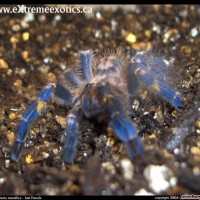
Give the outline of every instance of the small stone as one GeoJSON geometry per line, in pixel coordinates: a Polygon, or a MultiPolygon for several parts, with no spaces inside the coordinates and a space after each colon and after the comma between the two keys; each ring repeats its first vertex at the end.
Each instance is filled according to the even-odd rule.
{"type": "Polygon", "coordinates": [[[17,38],[13,36],[13,37],[10,38],[10,42],[14,44],[16,44],[19,40],[17,38]]]}
{"type": "Polygon", "coordinates": [[[9,145],[12,145],[14,141],[15,137],[15,134],[13,132],[9,132],[7,135],[7,138],[9,142],[9,145]]]}
{"type": "Polygon", "coordinates": [[[22,85],[22,80],[18,79],[14,82],[14,86],[19,87],[23,86],[22,85]]]}
{"type": "Polygon", "coordinates": [[[186,20],[184,20],[183,22],[182,20],[181,27],[184,28],[185,28],[185,29],[190,27],[190,23],[186,20]]]}
{"type": "Polygon", "coordinates": [[[151,38],[152,33],[151,30],[145,30],[145,32],[144,33],[147,38],[151,38]]]}
{"type": "Polygon", "coordinates": [[[179,15],[184,18],[186,18],[188,15],[188,11],[189,10],[185,9],[181,11],[180,11],[179,15]]]}
{"type": "Polygon", "coordinates": [[[24,32],[22,35],[23,41],[28,41],[30,36],[29,32],[24,32]]]}
{"type": "Polygon", "coordinates": [[[200,120],[198,120],[195,124],[195,125],[199,130],[200,128],[200,120]]]}
{"type": "Polygon", "coordinates": [[[49,154],[45,152],[42,152],[42,158],[45,159],[49,157],[49,154]]]}
{"type": "Polygon", "coordinates": [[[26,60],[27,60],[27,59],[29,55],[28,51],[23,51],[22,54],[23,59],[26,60]]]}
{"type": "Polygon", "coordinates": [[[176,29],[170,29],[164,34],[163,38],[163,42],[166,43],[169,41],[173,41],[174,43],[175,39],[179,38],[179,31],[176,29]]]}
{"type": "Polygon", "coordinates": [[[12,120],[16,118],[16,114],[13,112],[9,114],[9,118],[12,120]]]}
{"type": "Polygon", "coordinates": [[[14,72],[10,69],[8,69],[6,74],[9,76],[11,76],[13,73],[14,72]]]}
{"type": "Polygon", "coordinates": [[[114,145],[115,141],[114,139],[109,137],[106,144],[108,145],[106,146],[112,147],[114,145]]]}
{"type": "Polygon", "coordinates": [[[139,106],[140,106],[140,102],[136,99],[134,99],[132,104],[132,108],[136,110],[138,110],[139,106]]]}
{"type": "Polygon", "coordinates": [[[50,73],[52,72],[48,73],[47,77],[48,75],[48,80],[51,82],[55,82],[56,80],[56,76],[52,73],[50,73]]]}
{"type": "Polygon", "coordinates": [[[51,64],[53,61],[54,60],[50,57],[45,57],[43,60],[44,63],[47,64],[51,64]]]}
{"type": "Polygon", "coordinates": [[[146,195],[155,195],[152,193],[147,191],[143,188],[141,188],[141,189],[135,192],[134,195],[140,195],[138,196],[143,195],[145,196],[146,195]]]}
{"type": "Polygon", "coordinates": [[[58,124],[60,124],[62,128],[66,128],[66,119],[67,118],[63,117],[56,115],[55,118],[58,124]]]}
{"type": "Polygon", "coordinates": [[[39,15],[38,20],[42,23],[46,21],[46,15],[42,14],[44,15],[39,15]]]}
{"type": "Polygon", "coordinates": [[[190,151],[191,153],[195,155],[199,155],[200,157],[200,147],[193,146],[190,151]]]}
{"type": "Polygon", "coordinates": [[[120,164],[122,168],[124,177],[126,180],[130,180],[131,181],[133,177],[134,173],[134,167],[129,159],[126,158],[124,159],[120,162],[120,164]]]}
{"type": "Polygon", "coordinates": [[[0,178],[0,184],[2,184],[7,180],[5,178],[0,178]]]}
{"type": "Polygon", "coordinates": [[[166,191],[168,188],[176,186],[177,180],[172,171],[168,167],[164,165],[160,166],[156,165],[150,165],[146,167],[144,171],[144,176],[148,182],[149,183],[149,187],[157,194],[159,194],[162,192],[166,191]]]}
{"type": "Polygon", "coordinates": [[[111,20],[111,30],[114,31],[115,31],[117,26],[118,22],[114,20],[111,20]]]}
{"type": "Polygon", "coordinates": [[[5,168],[9,168],[10,164],[10,160],[6,159],[5,162],[5,168]]]}
{"type": "Polygon", "coordinates": [[[135,36],[133,33],[128,33],[125,38],[126,41],[130,43],[135,43],[137,40],[136,34],[135,36]]]}
{"type": "Polygon", "coordinates": [[[192,28],[190,33],[192,37],[196,37],[199,33],[196,27],[195,27],[193,28],[192,28]]]}
{"type": "Polygon", "coordinates": [[[177,155],[181,154],[180,153],[180,149],[179,148],[175,148],[174,150],[174,154],[177,155]]]}
{"type": "Polygon", "coordinates": [[[34,14],[30,12],[28,13],[26,13],[24,17],[24,20],[27,22],[32,22],[35,18],[34,19],[34,14]]]}
{"type": "Polygon", "coordinates": [[[12,26],[12,30],[16,32],[18,32],[20,29],[20,25],[19,24],[15,24],[12,26]]]}
{"type": "Polygon", "coordinates": [[[4,59],[0,59],[0,69],[8,69],[8,65],[6,61],[4,59]]]}
{"type": "Polygon", "coordinates": [[[22,19],[20,23],[20,24],[23,29],[27,29],[29,26],[28,22],[26,20],[22,19]]]}
{"type": "Polygon", "coordinates": [[[56,21],[60,21],[61,19],[61,15],[55,15],[54,20],[56,21]]]}
{"type": "Polygon", "coordinates": [[[106,171],[112,175],[116,174],[115,173],[115,168],[113,164],[109,162],[106,162],[102,163],[102,168],[106,171]]]}
{"type": "Polygon", "coordinates": [[[161,33],[161,29],[160,25],[154,24],[152,28],[153,31],[158,33],[159,35],[161,33]]]}
{"type": "Polygon", "coordinates": [[[55,148],[52,150],[55,155],[58,155],[58,149],[55,148]]]}
{"type": "Polygon", "coordinates": [[[31,140],[32,140],[36,139],[36,135],[37,135],[35,131],[35,127],[33,130],[30,130],[30,136],[29,136],[31,140]]]}
{"type": "Polygon", "coordinates": [[[95,37],[97,38],[101,38],[102,36],[102,31],[100,30],[96,30],[94,34],[95,37]]]}
{"type": "Polygon", "coordinates": [[[200,174],[200,167],[199,166],[195,166],[193,169],[193,174],[197,176],[199,176],[200,174]]]}
{"type": "Polygon", "coordinates": [[[97,12],[96,15],[97,20],[100,20],[98,21],[103,20],[103,18],[100,12],[97,12]]]}
{"type": "Polygon", "coordinates": [[[155,120],[159,121],[160,124],[163,124],[164,123],[164,119],[163,112],[161,110],[157,110],[155,114],[155,118],[153,119],[157,119],[155,120]]]}
{"type": "Polygon", "coordinates": [[[32,156],[29,154],[28,154],[25,159],[26,163],[29,164],[33,162],[32,156]]]}
{"type": "Polygon", "coordinates": [[[132,43],[132,45],[131,45],[134,50],[140,51],[142,49],[148,50],[147,51],[152,49],[152,43],[150,42],[138,42],[136,43],[132,43]]]}
{"type": "Polygon", "coordinates": [[[181,52],[183,52],[185,54],[190,55],[192,51],[192,48],[188,45],[184,45],[182,46],[181,47],[181,52]]]}

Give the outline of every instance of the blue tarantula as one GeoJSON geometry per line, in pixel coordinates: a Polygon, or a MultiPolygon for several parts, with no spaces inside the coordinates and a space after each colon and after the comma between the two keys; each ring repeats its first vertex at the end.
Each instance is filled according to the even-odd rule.
{"type": "Polygon", "coordinates": [[[107,56],[103,56],[96,64],[96,67],[93,66],[92,59],[92,51],[89,50],[80,52],[80,58],[81,62],[80,66],[74,69],[68,69],[60,76],[62,77],[59,82],[50,84],[43,89],[36,100],[33,102],[23,115],[21,120],[19,122],[19,128],[15,143],[11,152],[11,161],[18,161],[31,125],[41,113],[45,109],[46,105],[50,100],[55,99],[60,103],[71,107],[66,119],[66,137],[64,143],[63,154],[63,158],[66,163],[73,163],[76,153],[79,135],[79,126],[78,119],[80,115],[84,115],[87,119],[95,118],[100,122],[106,122],[114,131],[117,137],[125,144],[126,150],[130,158],[134,159],[136,155],[143,154],[144,150],[143,144],[137,134],[137,130],[131,120],[126,115],[124,109],[127,104],[130,104],[130,98],[135,95],[140,88],[143,87],[159,95],[171,104],[176,109],[180,111],[181,106],[183,101],[181,95],[172,88],[165,82],[166,68],[166,64],[164,60],[147,52],[142,51],[135,54],[130,62],[125,62],[116,54],[111,54],[107,56]],[[82,72],[83,77],[79,76],[75,71],[82,72]]]}

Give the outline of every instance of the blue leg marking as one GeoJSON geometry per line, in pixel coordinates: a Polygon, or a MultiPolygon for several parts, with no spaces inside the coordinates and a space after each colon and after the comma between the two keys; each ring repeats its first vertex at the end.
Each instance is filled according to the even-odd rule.
{"type": "MultiPolygon", "coordinates": [[[[172,88],[166,84],[164,80],[167,74],[167,70],[166,63],[162,59],[157,56],[154,56],[148,53],[144,52],[139,52],[132,58],[134,58],[133,67],[133,69],[129,69],[135,71],[138,76],[140,79],[149,89],[154,91],[161,95],[164,99],[171,103],[174,108],[180,111],[181,111],[181,106],[183,102],[181,95],[172,88]]],[[[129,91],[133,90],[131,86],[129,86],[129,91]]]]}
{"type": "Polygon", "coordinates": [[[88,50],[86,51],[81,52],[81,63],[83,71],[84,76],[86,80],[91,80],[93,78],[93,74],[91,62],[91,51],[88,50]]]}
{"type": "Polygon", "coordinates": [[[159,92],[166,100],[170,102],[175,109],[181,111],[181,108],[180,107],[183,103],[182,97],[180,96],[181,95],[169,86],[163,82],[158,82],[159,88],[160,89],[159,92]]]}
{"type": "Polygon", "coordinates": [[[54,90],[54,85],[50,85],[48,86],[47,86],[43,89],[39,95],[39,100],[42,101],[49,101],[51,97],[52,93],[54,90]]]}
{"type": "Polygon", "coordinates": [[[72,105],[74,101],[74,99],[71,93],[61,84],[57,84],[55,90],[54,94],[56,99],[58,99],[63,103],[67,105],[72,105]]]}
{"type": "Polygon", "coordinates": [[[16,139],[15,143],[11,152],[11,160],[17,162],[19,158],[21,153],[24,146],[25,139],[26,139],[29,128],[29,127],[28,123],[23,120],[20,120],[19,125],[18,135],[16,139]]]}
{"type": "Polygon", "coordinates": [[[142,80],[147,86],[148,87],[159,94],[167,101],[172,104],[173,107],[177,110],[181,111],[180,105],[181,106],[183,102],[181,95],[172,88],[165,83],[164,80],[154,80],[152,76],[145,74],[141,74],[140,76],[142,80]]]}
{"type": "Polygon", "coordinates": [[[72,69],[68,69],[64,74],[65,79],[70,82],[71,85],[75,87],[80,87],[82,85],[82,81],[81,80],[75,73],[72,69]]]}
{"type": "Polygon", "coordinates": [[[79,126],[77,121],[78,115],[79,106],[80,105],[76,104],[73,109],[68,115],[67,119],[66,134],[67,134],[65,139],[63,153],[63,159],[66,163],[70,164],[73,163],[74,159],[77,149],[78,140],[79,136],[79,132],[78,128],[79,126]]]}
{"type": "Polygon", "coordinates": [[[139,77],[140,75],[142,82],[143,80],[144,85],[145,83],[147,87],[151,87],[154,83],[155,81],[153,77],[149,75],[148,76],[145,72],[145,74],[140,74],[139,77]]]}
{"type": "Polygon", "coordinates": [[[164,79],[168,72],[167,73],[167,68],[165,63],[160,57],[152,55],[151,54],[147,52],[142,51],[137,53],[136,54],[133,58],[134,58],[134,60],[135,68],[138,69],[144,70],[145,72],[154,77],[154,79],[159,80],[164,80],[164,79]]]}
{"type": "Polygon", "coordinates": [[[22,116],[22,118],[19,122],[19,128],[15,143],[11,152],[11,160],[14,161],[18,161],[22,150],[24,146],[24,143],[28,134],[30,127],[33,121],[39,116],[41,112],[44,108],[46,104],[51,98],[52,94],[54,91],[54,85],[49,85],[43,89],[39,95],[38,99],[31,104],[30,106],[22,116]]]}
{"type": "Polygon", "coordinates": [[[131,159],[134,159],[136,155],[143,154],[144,152],[144,148],[142,143],[137,134],[137,131],[132,122],[126,117],[121,113],[115,113],[109,124],[110,126],[115,132],[118,138],[125,143],[126,149],[128,154],[131,159]]]}

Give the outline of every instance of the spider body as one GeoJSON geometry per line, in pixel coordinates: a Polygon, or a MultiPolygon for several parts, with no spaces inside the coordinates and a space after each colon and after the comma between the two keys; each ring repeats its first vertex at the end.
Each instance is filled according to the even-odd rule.
{"type": "Polygon", "coordinates": [[[67,123],[66,128],[66,136],[63,151],[63,158],[66,163],[73,163],[76,153],[79,135],[79,116],[84,115],[87,119],[95,118],[100,122],[105,121],[107,125],[113,129],[116,135],[125,145],[128,154],[131,159],[134,159],[136,155],[140,155],[143,154],[144,150],[143,144],[137,134],[137,130],[131,120],[126,116],[125,109],[126,105],[129,104],[130,97],[136,95],[141,86],[145,86],[146,88],[155,92],[169,102],[177,109],[182,105],[182,99],[179,93],[165,83],[164,78],[166,74],[166,67],[164,61],[158,57],[150,55],[144,52],[139,52],[134,56],[132,61],[128,64],[123,62],[120,58],[114,55],[105,56],[99,60],[95,69],[92,65],[92,55],[90,50],[81,52],[81,69],[83,77],[78,76],[73,69],[66,70],[61,76],[60,82],[50,84],[43,89],[36,101],[34,101],[23,115],[19,123],[19,128],[15,143],[11,153],[11,160],[18,161],[31,125],[44,109],[49,101],[53,99],[60,103],[71,107],[66,119],[67,123]],[[164,75],[160,72],[163,70],[164,75]]]}

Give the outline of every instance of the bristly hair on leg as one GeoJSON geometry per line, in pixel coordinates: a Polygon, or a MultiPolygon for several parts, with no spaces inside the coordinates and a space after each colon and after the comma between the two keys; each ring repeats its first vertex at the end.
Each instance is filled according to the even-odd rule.
{"type": "MultiPolygon", "coordinates": [[[[166,78],[168,75],[167,61],[164,60],[157,56],[150,54],[152,53],[141,51],[143,52],[137,52],[133,58],[132,64],[131,68],[135,68],[130,72],[135,73],[136,80],[140,83],[137,84],[139,89],[143,89],[143,88],[147,89],[150,93],[151,94],[155,94],[152,96],[159,96],[166,100],[167,101],[172,104],[173,107],[180,111],[180,106],[182,105],[182,101],[183,101],[181,96],[180,93],[176,92],[172,87],[170,87],[166,81],[166,78]]],[[[134,80],[132,80],[132,83],[134,83],[134,80]]],[[[130,90],[134,90],[131,87],[130,90]]]]}

